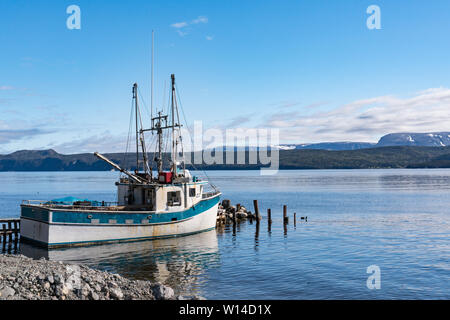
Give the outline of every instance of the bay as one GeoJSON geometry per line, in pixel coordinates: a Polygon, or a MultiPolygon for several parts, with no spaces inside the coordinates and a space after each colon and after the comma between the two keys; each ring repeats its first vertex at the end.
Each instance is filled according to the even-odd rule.
{"type": "MultiPolygon", "coordinates": [[[[207,176],[223,193],[222,198],[241,204],[253,212],[253,200],[257,198],[263,217],[258,229],[255,223],[246,222],[239,225],[234,233],[231,226],[183,238],[46,251],[27,246],[21,246],[22,253],[35,257],[46,256],[51,259],[86,264],[92,267],[119,273],[130,278],[164,282],[183,295],[197,294],[210,299],[450,299],[450,169],[403,169],[379,170],[285,170],[273,176],[261,176],[259,171],[206,171],[207,176]],[[381,271],[381,289],[372,291],[367,286],[367,267],[377,265],[381,271]],[[285,229],[282,222],[282,205],[287,205],[290,222],[285,229]],[[265,217],[268,207],[272,210],[273,222],[270,232],[265,217]],[[292,220],[295,211],[298,219],[295,224],[292,220]],[[299,219],[308,216],[307,222],[299,219]]],[[[1,172],[0,177],[0,218],[19,216],[21,200],[48,200],[69,195],[96,200],[116,201],[115,183],[118,177],[118,172],[1,172]]]]}

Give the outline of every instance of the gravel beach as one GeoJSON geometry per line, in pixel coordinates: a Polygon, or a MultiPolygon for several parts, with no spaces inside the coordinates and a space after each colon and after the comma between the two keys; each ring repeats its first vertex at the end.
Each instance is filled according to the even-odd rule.
{"type": "MultiPolygon", "coordinates": [[[[93,269],[83,265],[71,265],[60,262],[42,259],[36,260],[20,255],[0,255],[0,300],[184,300],[188,298],[176,296],[173,289],[162,284],[139,280],[130,280],[119,275],[93,269]]],[[[198,300],[203,298],[195,296],[188,299],[198,300]]]]}

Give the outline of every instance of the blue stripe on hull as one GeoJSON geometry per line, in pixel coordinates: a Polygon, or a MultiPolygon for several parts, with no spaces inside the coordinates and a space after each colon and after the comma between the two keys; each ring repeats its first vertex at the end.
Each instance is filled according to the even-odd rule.
{"type": "Polygon", "coordinates": [[[29,207],[25,206],[21,206],[21,217],[28,218],[39,221],[45,222],[49,222],[49,210],[46,208],[29,207]]]}
{"type": "Polygon", "coordinates": [[[218,196],[213,198],[201,201],[195,206],[183,211],[175,212],[165,212],[161,213],[149,212],[137,212],[135,213],[111,211],[98,212],[98,210],[92,212],[88,211],[81,212],[76,210],[59,211],[52,208],[22,205],[21,212],[22,217],[46,223],[81,224],[92,224],[92,220],[98,221],[98,224],[106,224],[110,225],[110,220],[115,220],[114,224],[135,225],[148,225],[166,223],[185,220],[193,217],[215,206],[221,198],[218,196]],[[49,212],[53,212],[51,222],[49,212]],[[143,223],[143,221],[148,220],[148,223],[143,223]]]}

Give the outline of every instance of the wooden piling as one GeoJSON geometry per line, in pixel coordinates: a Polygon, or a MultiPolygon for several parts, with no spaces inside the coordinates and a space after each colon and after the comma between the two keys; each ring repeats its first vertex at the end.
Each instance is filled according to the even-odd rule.
{"type": "Polygon", "coordinates": [[[296,217],[296,213],[294,211],[294,219],[293,217],[294,222],[294,226],[296,226],[296,219],[297,221],[296,217]]]}
{"type": "Polygon", "coordinates": [[[18,237],[20,230],[18,225],[18,221],[14,220],[13,222],[14,226],[14,232],[15,238],[19,238],[18,237]]]}
{"type": "Polygon", "coordinates": [[[227,199],[225,199],[222,201],[222,205],[224,209],[228,209],[231,205],[231,201],[227,199]]]}
{"type": "Polygon", "coordinates": [[[19,234],[20,230],[20,219],[0,219],[0,242],[2,242],[2,251],[6,251],[6,246],[8,246],[8,253],[11,249],[13,246],[15,251],[16,251],[18,247],[19,234]]]}
{"type": "Polygon", "coordinates": [[[2,236],[3,240],[3,242],[2,246],[4,252],[6,248],[7,237],[6,226],[4,223],[2,227],[3,237],[2,236]]]}
{"type": "Polygon", "coordinates": [[[258,205],[258,201],[256,200],[254,200],[253,203],[254,203],[255,215],[255,217],[258,224],[261,219],[261,218],[258,205]]]}
{"type": "Polygon", "coordinates": [[[13,236],[12,226],[12,222],[10,221],[8,221],[8,225],[9,237],[8,235],[9,244],[13,243],[12,242],[13,236]]]}
{"type": "Polygon", "coordinates": [[[289,223],[289,219],[287,215],[287,207],[285,204],[283,207],[283,220],[284,224],[288,224],[289,223]]]}
{"type": "Polygon", "coordinates": [[[18,247],[19,236],[20,228],[18,226],[18,221],[14,221],[14,246],[16,250],[18,247]]]}
{"type": "Polygon", "coordinates": [[[272,222],[271,211],[270,207],[268,210],[267,208],[268,222],[270,225],[272,222]]]}

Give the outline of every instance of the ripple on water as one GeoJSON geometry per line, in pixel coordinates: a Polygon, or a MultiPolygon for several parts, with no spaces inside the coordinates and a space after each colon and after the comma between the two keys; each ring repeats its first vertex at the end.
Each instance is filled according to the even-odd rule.
{"type": "MultiPolygon", "coordinates": [[[[258,171],[221,171],[207,172],[211,179],[223,191],[223,196],[252,210],[252,199],[258,199],[261,212],[265,215],[267,208],[271,208],[274,222],[269,234],[266,220],[262,219],[258,233],[255,224],[245,223],[239,226],[234,234],[231,226],[220,230],[178,239],[56,250],[49,252],[30,249],[25,246],[21,249],[31,255],[46,255],[53,259],[86,264],[102,269],[120,273],[131,278],[164,282],[182,293],[194,293],[214,299],[450,299],[450,220],[448,209],[450,205],[450,170],[330,170],[306,171],[281,171],[277,176],[260,176],[258,171]],[[367,267],[371,265],[378,265],[381,270],[381,290],[367,290],[367,267]],[[291,222],[285,231],[282,224],[282,207],[285,203],[288,207],[291,222]],[[308,216],[308,222],[298,221],[295,227],[292,222],[293,211],[299,216],[308,216]]],[[[116,173],[106,172],[11,173],[0,173],[0,217],[19,217],[19,204],[22,199],[49,199],[70,195],[114,202],[116,173]]]]}

